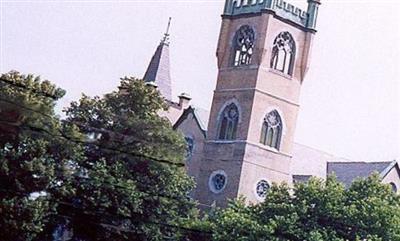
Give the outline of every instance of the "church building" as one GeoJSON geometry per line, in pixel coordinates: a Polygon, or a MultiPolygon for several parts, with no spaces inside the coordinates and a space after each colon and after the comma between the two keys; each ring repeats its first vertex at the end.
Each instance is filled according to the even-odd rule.
{"type": "Polygon", "coordinates": [[[225,206],[228,200],[243,196],[251,203],[262,201],[268,193],[271,184],[285,182],[289,184],[306,181],[312,176],[323,178],[333,173],[347,186],[357,177],[366,177],[377,171],[384,182],[390,184],[395,193],[400,186],[400,170],[396,161],[384,162],[356,162],[334,156],[319,150],[293,142],[299,108],[299,100],[302,83],[305,81],[310,62],[313,43],[317,33],[316,25],[320,0],[308,0],[307,10],[303,10],[282,0],[226,0],[224,9],[216,54],[218,66],[218,76],[210,111],[192,106],[190,96],[184,92],[178,96],[179,102],[172,101],[172,85],[169,66],[169,35],[168,30],[155,52],[145,74],[144,79],[148,84],[158,89],[169,105],[168,111],[159,114],[168,118],[176,130],[182,132],[187,142],[186,166],[188,174],[194,178],[197,184],[193,197],[203,204],[225,206]]]}

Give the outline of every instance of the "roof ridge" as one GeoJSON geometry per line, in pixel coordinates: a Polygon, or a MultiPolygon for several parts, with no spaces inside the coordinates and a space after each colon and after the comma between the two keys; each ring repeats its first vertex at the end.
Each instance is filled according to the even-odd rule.
{"type": "Polygon", "coordinates": [[[347,161],[349,162],[345,161],[328,161],[328,163],[336,163],[334,164],[338,163],[349,164],[355,163],[359,164],[361,163],[370,164],[387,163],[389,163],[387,164],[394,162],[392,161],[347,161]]]}
{"type": "Polygon", "coordinates": [[[337,159],[342,159],[351,161],[351,160],[345,157],[340,157],[333,154],[324,150],[316,149],[318,148],[314,147],[304,144],[294,141],[293,143],[299,145],[316,151],[321,152],[325,154],[329,155],[337,159]]]}

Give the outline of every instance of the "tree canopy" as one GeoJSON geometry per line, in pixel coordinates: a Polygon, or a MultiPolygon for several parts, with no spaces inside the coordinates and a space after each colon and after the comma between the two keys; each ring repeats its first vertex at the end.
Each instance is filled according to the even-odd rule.
{"type": "Polygon", "coordinates": [[[188,195],[194,186],[193,180],[186,175],[183,162],[185,151],[185,143],[183,137],[172,129],[171,124],[165,119],[159,116],[159,111],[166,108],[163,99],[155,89],[148,86],[142,81],[134,78],[123,78],[118,90],[105,95],[103,98],[83,96],[78,102],[73,102],[66,112],[67,117],[66,122],[76,125],[89,139],[89,143],[85,145],[84,156],[84,161],[76,163],[79,175],[75,182],[76,191],[72,198],[66,197],[69,203],[75,203],[89,215],[83,215],[79,209],[72,209],[76,212],[70,221],[74,231],[74,235],[97,240],[161,240],[169,235],[171,239],[177,239],[182,235],[186,235],[186,230],[178,227],[178,223],[196,213],[195,203],[189,199],[188,195]],[[99,222],[106,225],[98,225],[99,222]],[[80,225],[85,222],[85,226],[80,225]]]}
{"type": "Polygon", "coordinates": [[[326,181],[314,178],[307,182],[296,184],[292,190],[285,184],[273,185],[263,203],[247,206],[242,198],[232,202],[227,209],[218,210],[214,216],[210,218],[210,227],[214,232],[213,236],[214,240],[227,241],[231,240],[252,241],[258,240],[281,241],[323,241],[327,240],[342,241],[352,240],[389,241],[400,240],[400,201],[399,196],[392,192],[389,186],[382,183],[378,175],[374,175],[365,179],[356,180],[348,190],[331,175],[326,181]]]}
{"type": "Polygon", "coordinates": [[[332,176],[324,180],[313,178],[305,183],[298,183],[291,187],[286,184],[273,185],[262,203],[248,204],[244,198],[234,199],[226,209],[214,208],[205,211],[201,217],[194,201],[188,197],[194,186],[193,180],[186,175],[184,167],[185,142],[182,136],[172,129],[170,122],[158,114],[167,107],[157,90],[134,78],[122,78],[118,89],[101,97],[90,97],[85,95],[65,109],[66,118],[62,120],[54,113],[55,102],[64,95],[65,91],[38,77],[26,75],[14,71],[0,76],[0,229],[0,240],[9,241],[83,240],[88,241],[158,240],[273,241],[362,241],[400,241],[400,197],[392,192],[389,186],[382,183],[378,175],[356,181],[347,189],[332,176]]]}
{"type": "Polygon", "coordinates": [[[58,206],[51,194],[68,195],[71,190],[68,179],[70,178],[65,167],[69,160],[81,160],[80,152],[82,148],[78,145],[71,145],[65,138],[55,138],[62,133],[78,136],[72,129],[62,125],[54,112],[55,101],[63,96],[64,91],[45,81],[41,81],[39,77],[35,77],[31,75],[22,75],[17,72],[11,72],[0,76],[0,205],[0,214],[1,240],[33,240],[44,232],[47,224],[51,223],[58,206]]]}
{"type": "Polygon", "coordinates": [[[1,76],[1,126],[0,167],[0,226],[9,232],[2,234],[1,240],[50,240],[57,236],[75,240],[161,240],[167,237],[175,239],[188,234],[190,230],[182,226],[183,221],[196,214],[195,203],[187,196],[195,184],[185,173],[183,166],[185,143],[181,135],[173,130],[171,125],[166,119],[159,117],[158,112],[166,107],[163,100],[155,89],[147,87],[143,81],[132,78],[122,78],[119,90],[110,93],[101,98],[84,96],[65,110],[67,119],[61,121],[54,113],[55,101],[65,93],[47,81],[40,81],[39,77],[21,75],[15,71],[1,76]]]}

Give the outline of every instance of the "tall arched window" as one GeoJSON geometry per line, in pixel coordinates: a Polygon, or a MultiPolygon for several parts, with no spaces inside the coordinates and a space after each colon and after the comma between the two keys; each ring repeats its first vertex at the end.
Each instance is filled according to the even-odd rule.
{"type": "Polygon", "coordinates": [[[185,137],[186,145],[186,156],[185,156],[187,161],[191,161],[190,160],[193,154],[194,144],[194,139],[192,137],[188,136],[185,137]]]}
{"type": "Polygon", "coordinates": [[[270,112],[265,116],[264,121],[262,127],[260,142],[265,145],[278,149],[279,149],[280,145],[281,138],[282,132],[282,122],[281,118],[279,114],[276,110],[270,112]]]}
{"type": "Polygon", "coordinates": [[[245,65],[249,65],[251,62],[251,57],[252,59],[254,45],[255,35],[253,30],[250,26],[246,25],[242,26],[241,26],[239,30],[235,34],[233,46],[234,46],[234,58],[233,65],[236,66],[245,65]]]}
{"type": "Polygon", "coordinates": [[[238,124],[239,116],[239,112],[237,106],[233,103],[232,103],[226,107],[225,108],[221,114],[220,118],[219,131],[218,138],[222,140],[232,140],[236,138],[236,133],[238,124]]]}
{"type": "Polygon", "coordinates": [[[271,61],[270,63],[270,67],[277,70],[289,75],[292,75],[294,66],[295,55],[296,51],[295,42],[292,36],[289,32],[281,32],[275,39],[273,44],[271,61]]]}

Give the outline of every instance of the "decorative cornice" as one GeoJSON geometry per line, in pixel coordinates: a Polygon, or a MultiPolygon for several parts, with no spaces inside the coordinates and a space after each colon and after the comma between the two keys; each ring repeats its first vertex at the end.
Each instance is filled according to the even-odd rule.
{"type": "Polygon", "coordinates": [[[319,2],[314,0],[308,0],[308,7],[307,11],[302,10],[302,9],[284,1],[285,0],[226,0],[224,12],[222,17],[232,19],[240,17],[248,17],[258,15],[262,13],[269,13],[273,15],[277,18],[287,23],[300,28],[305,31],[314,33],[316,32],[315,28],[317,16],[319,2]]]}

